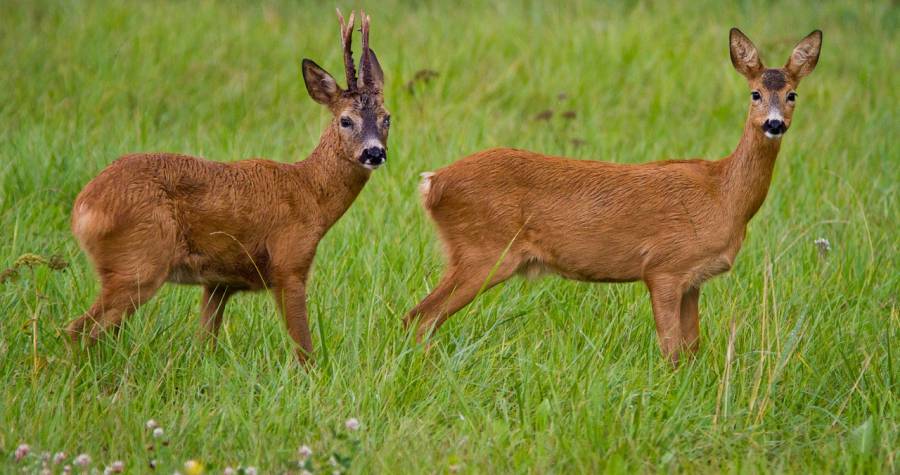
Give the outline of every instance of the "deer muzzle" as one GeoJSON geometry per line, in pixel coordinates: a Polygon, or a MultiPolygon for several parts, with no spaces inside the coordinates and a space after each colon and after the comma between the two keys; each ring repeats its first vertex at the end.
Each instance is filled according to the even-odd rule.
{"type": "Polygon", "coordinates": [[[359,159],[360,163],[367,168],[374,169],[382,165],[386,162],[386,150],[381,146],[371,146],[365,149],[364,149],[359,159]]]}

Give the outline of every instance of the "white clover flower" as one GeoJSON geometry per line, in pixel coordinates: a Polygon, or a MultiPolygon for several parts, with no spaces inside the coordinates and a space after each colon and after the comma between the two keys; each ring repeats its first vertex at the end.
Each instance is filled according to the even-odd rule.
{"type": "Polygon", "coordinates": [[[228,466],[227,465],[223,471],[223,475],[236,475],[236,472],[232,467],[228,466]]]}
{"type": "Polygon", "coordinates": [[[63,463],[67,457],[65,453],[63,452],[58,452],[53,455],[53,463],[57,465],[63,463]]]}
{"type": "Polygon", "coordinates": [[[112,473],[123,473],[125,468],[125,466],[124,462],[120,460],[116,460],[111,464],[109,468],[111,469],[112,473]]]}
{"type": "Polygon", "coordinates": [[[160,427],[154,428],[152,434],[154,438],[162,438],[164,435],[164,430],[160,427]]]}
{"type": "Polygon", "coordinates": [[[14,453],[15,459],[17,462],[23,459],[29,454],[31,449],[29,445],[24,443],[19,445],[16,449],[14,453]]]}
{"type": "Polygon", "coordinates": [[[257,469],[254,467],[253,466],[249,466],[244,469],[244,473],[247,475],[257,475],[257,469]]]}
{"type": "Polygon", "coordinates": [[[146,421],[145,426],[148,430],[153,430],[161,426],[153,419],[150,419],[146,421]]]}
{"type": "Polygon", "coordinates": [[[360,425],[360,423],[358,419],[354,418],[351,418],[346,420],[345,425],[346,429],[351,431],[355,431],[359,429],[360,425]]]}
{"type": "Polygon", "coordinates": [[[85,468],[91,464],[91,458],[88,454],[82,453],[75,458],[74,463],[77,467],[85,468]]]}
{"type": "Polygon", "coordinates": [[[71,474],[72,470],[72,469],[71,465],[65,465],[63,468],[62,473],[65,474],[71,474]]]}
{"type": "Polygon", "coordinates": [[[302,445],[298,450],[298,454],[301,459],[301,460],[305,460],[309,458],[312,454],[313,453],[311,448],[307,445],[302,445]]]}

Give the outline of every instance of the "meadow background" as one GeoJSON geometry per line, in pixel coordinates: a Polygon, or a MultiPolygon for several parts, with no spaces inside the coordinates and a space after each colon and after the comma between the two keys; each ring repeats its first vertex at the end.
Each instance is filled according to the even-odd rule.
{"type": "Polygon", "coordinates": [[[299,470],[297,448],[305,443],[315,452],[309,466],[328,474],[333,454],[339,469],[354,473],[793,472],[899,472],[900,410],[898,211],[898,8],[895,2],[615,2],[371,2],[372,43],[386,72],[386,103],[393,116],[388,165],[376,172],[354,206],[321,243],[308,295],[318,365],[307,374],[296,366],[283,325],[267,295],[242,294],[230,302],[219,348],[210,351],[197,340],[199,288],[167,286],[113,337],[88,351],[68,349],[59,332],[90,305],[98,285],[67,227],[71,204],[81,187],[119,155],[136,151],[177,151],[225,161],[254,157],[299,161],[312,149],[331,115],[308,97],[300,77],[300,59],[309,56],[344,82],[334,7],[359,8],[352,3],[49,1],[1,0],[0,10],[0,269],[9,268],[24,254],[59,255],[70,265],[63,270],[26,266],[0,286],[0,472],[39,470],[41,451],[90,454],[96,470],[121,459],[131,473],[184,471],[185,460],[199,460],[211,474],[243,465],[268,473],[299,470]],[[767,65],[782,65],[794,44],[816,27],[825,31],[819,68],[803,82],[793,127],[784,140],[769,198],[752,223],[734,271],[707,284],[701,300],[702,348],[697,358],[672,372],[658,352],[648,298],[642,284],[590,285],[556,279],[514,280],[488,293],[442,328],[433,351],[426,354],[401,330],[400,319],[436,282],[443,264],[435,234],[418,203],[418,175],[485,147],[510,146],[587,159],[632,163],[669,158],[726,156],[738,142],[750,97],[745,81],[730,65],[726,35],[736,25],[753,38],[767,65]],[[21,443],[30,444],[33,453],[17,464],[13,453],[21,443]],[[152,417],[166,433],[156,440],[144,426],[152,417]],[[828,239],[831,252],[819,253],[816,238],[828,239]],[[344,428],[348,417],[361,421],[357,432],[344,428]]]}

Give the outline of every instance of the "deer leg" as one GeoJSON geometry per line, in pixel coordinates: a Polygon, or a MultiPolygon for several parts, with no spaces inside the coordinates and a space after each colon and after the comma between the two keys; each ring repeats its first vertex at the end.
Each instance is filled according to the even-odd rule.
{"type": "Polygon", "coordinates": [[[87,344],[94,344],[104,332],[116,330],[123,320],[133,313],[141,305],[151,298],[163,283],[165,277],[162,273],[145,280],[141,279],[137,276],[116,274],[109,272],[101,278],[102,291],[91,307],[84,315],[69,324],[66,331],[71,340],[76,341],[82,336],[87,336],[87,344]]]}
{"type": "Polygon", "coordinates": [[[407,327],[417,320],[416,341],[422,343],[428,335],[434,332],[453,314],[468,304],[482,291],[487,290],[511,277],[517,268],[516,264],[507,260],[496,267],[492,263],[478,267],[463,265],[451,265],[435,289],[421,302],[408,313],[405,319],[407,327]]]}
{"type": "Polygon", "coordinates": [[[296,350],[296,357],[301,364],[306,366],[312,364],[313,349],[307,314],[305,281],[299,278],[290,279],[273,289],[273,295],[283,315],[289,335],[298,346],[296,350]]]}
{"type": "Polygon", "coordinates": [[[680,314],[682,298],[681,283],[672,278],[655,278],[646,282],[650,291],[651,301],[659,343],[663,355],[669,359],[673,365],[677,366],[679,357],[679,350],[682,343],[680,314]]]}
{"type": "Polygon", "coordinates": [[[452,283],[457,280],[456,273],[458,272],[455,267],[448,267],[435,288],[418,304],[414,308],[410,310],[404,318],[404,327],[408,329],[411,326],[425,313],[425,310],[434,306],[436,302],[440,302],[446,299],[447,295],[453,290],[452,283]]]}
{"type": "Polygon", "coordinates": [[[698,286],[690,289],[682,295],[680,310],[680,325],[682,342],[682,348],[691,355],[696,354],[699,349],[699,298],[700,290],[698,286]]]}
{"type": "Polygon", "coordinates": [[[204,337],[214,342],[218,335],[223,319],[225,307],[234,290],[222,285],[216,285],[214,286],[206,285],[203,290],[203,294],[201,300],[201,331],[204,337]]]}

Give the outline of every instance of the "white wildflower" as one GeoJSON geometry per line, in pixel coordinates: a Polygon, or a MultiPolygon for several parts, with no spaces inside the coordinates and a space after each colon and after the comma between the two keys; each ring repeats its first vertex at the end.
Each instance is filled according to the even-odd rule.
{"type": "Polygon", "coordinates": [[[91,464],[91,458],[88,454],[82,453],[75,458],[74,463],[77,467],[85,468],[91,464]]]}
{"type": "Polygon", "coordinates": [[[360,423],[358,419],[354,418],[351,418],[346,420],[345,425],[346,428],[351,431],[355,431],[359,429],[360,425],[360,423]]]}
{"type": "Polygon", "coordinates": [[[27,444],[20,444],[16,449],[14,453],[15,459],[17,462],[21,460],[27,456],[30,452],[30,446],[27,444]]]}
{"type": "Polygon", "coordinates": [[[814,240],[814,245],[816,246],[820,256],[824,257],[830,252],[831,248],[831,244],[827,239],[823,238],[818,238],[814,240]]]}
{"type": "Polygon", "coordinates": [[[305,460],[309,458],[312,454],[313,453],[311,448],[310,447],[306,445],[302,445],[298,450],[298,454],[301,460],[305,460]]]}

